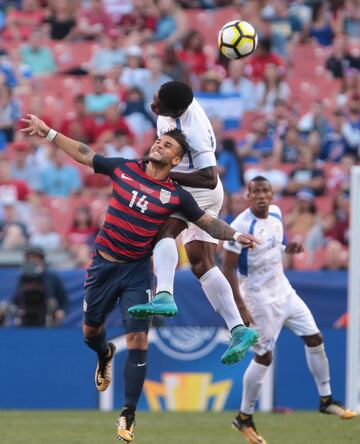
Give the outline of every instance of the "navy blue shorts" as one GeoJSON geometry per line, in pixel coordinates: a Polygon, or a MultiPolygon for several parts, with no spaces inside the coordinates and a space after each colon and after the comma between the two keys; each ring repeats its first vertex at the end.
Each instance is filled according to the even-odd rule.
{"type": "Polygon", "coordinates": [[[104,324],[106,316],[115,306],[119,299],[122,318],[124,322],[126,332],[148,331],[150,322],[147,320],[140,320],[132,319],[128,313],[128,308],[137,304],[141,304],[149,302],[150,298],[151,285],[150,280],[150,258],[147,258],[133,262],[125,263],[116,263],[108,261],[96,252],[93,258],[92,265],[88,268],[84,288],[85,292],[84,299],[84,322],[88,325],[97,327],[104,324]]]}

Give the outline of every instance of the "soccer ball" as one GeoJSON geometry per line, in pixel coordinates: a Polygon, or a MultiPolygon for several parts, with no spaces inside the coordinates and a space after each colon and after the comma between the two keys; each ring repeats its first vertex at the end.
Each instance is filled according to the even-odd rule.
{"type": "Polygon", "coordinates": [[[235,20],[225,24],[220,31],[218,37],[218,42],[221,53],[226,57],[233,60],[245,57],[253,53],[257,47],[258,39],[256,32],[252,25],[245,21],[235,20]]]}

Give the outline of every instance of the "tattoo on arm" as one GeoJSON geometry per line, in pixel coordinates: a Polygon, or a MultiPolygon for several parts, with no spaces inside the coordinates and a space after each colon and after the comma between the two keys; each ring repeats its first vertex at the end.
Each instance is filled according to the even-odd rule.
{"type": "Polygon", "coordinates": [[[225,240],[233,240],[233,236],[235,232],[235,230],[225,222],[221,220],[205,214],[194,223],[200,227],[200,228],[207,232],[216,239],[225,240]]]}
{"type": "Polygon", "coordinates": [[[91,151],[88,145],[84,144],[85,143],[80,143],[79,146],[79,152],[84,155],[88,155],[91,151]]]}

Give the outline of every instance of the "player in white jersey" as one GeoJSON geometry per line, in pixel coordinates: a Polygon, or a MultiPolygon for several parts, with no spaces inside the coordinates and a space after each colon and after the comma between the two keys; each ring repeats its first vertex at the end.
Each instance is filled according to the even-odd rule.
{"type": "Polygon", "coordinates": [[[259,342],[254,346],[255,356],[249,365],[243,377],[243,391],[240,412],[233,421],[233,425],[245,434],[249,442],[257,444],[266,442],[257,432],[252,418],[266,372],[272,361],[272,353],[277,339],[284,324],[305,342],[305,353],[308,366],[315,380],[320,398],[320,412],[334,414],[344,419],[353,418],[357,414],[345,408],[332,399],[328,359],[325,352],[322,336],[309,309],[304,302],[296,293],[284,273],[282,262],[283,253],[296,254],[303,251],[302,245],[295,242],[287,243],[285,238],[281,210],[275,205],[271,205],[272,191],[270,182],[262,176],[257,176],[248,184],[248,197],[251,205],[235,219],[231,225],[237,231],[254,235],[261,243],[255,250],[243,249],[231,241],[224,244],[225,249],[223,271],[230,283],[236,302],[246,324],[251,324],[259,333],[259,342]]]}
{"type": "MultiPolygon", "coordinates": [[[[153,315],[175,316],[177,312],[177,307],[173,298],[173,285],[178,256],[175,239],[181,233],[182,238],[193,272],[199,280],[206,295],[213,308],[223,317],[232,335],[231,343],[221,359],[223,363],[230,364],[242,359],[248,349],[257,339],[256,331],[245,327],[235,303],[229,283],[216,265],[214,258],[218,241],[193,224],[189,223],[180,215],[174,215],[165,223],[153,252],[154,272],[157,279],[156,295],[151,302],[131,307],[128,312],[135,317],[147,317],[153,315]]],[[[192,194],[200,207],[215,218],[219,215],[223,200],[223,188],[217,173],[215,153],[216,145],[215,137],[211,124],[204,111],[194,97],[191,88],[183,82],[171,81],[162,85],[155,96],[151,106],[154,113],[158,115],[157,127],[158,137],[172,128],[182,129],[190,145],[189,153],[176,169],[172,171],[170,177],[178,182],[192,194]]],[[[249,241],[249,247],[255,246],[254,241],[249,241]]]]}

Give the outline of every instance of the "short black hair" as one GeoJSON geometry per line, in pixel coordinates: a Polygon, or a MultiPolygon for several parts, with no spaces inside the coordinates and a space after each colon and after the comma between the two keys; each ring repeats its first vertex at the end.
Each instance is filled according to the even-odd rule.
{"type": "Polygon", "coordinates": [[[24,253],[25,255],[25,257],[32,256],[36,256],[44,260],[45,260],[45,253],[42,247],[33,245],[27,247],[24,253]]]}
{"type": "Polygon", "coordinates": [[[158,92],[158,96],[162,103],[166,106],[168,110],[175,111],[184,110],[192,103],[193,99],[193,92],[190,86],[184,82],[176,81],[172,81],[162,84],[158,92]]]}
{"type": "Polygon", "coordinates": [[[180,146],[182,150],[181,155],[181,159],[189,150],[189,144],[184,133],[181,130],[177,129],[173,129],[163,134],[164,135],[168,136],[175,140],[180,146]]]}
{"type": "Polygon", "coordinates": [[[271,185],[270,181],[263,176],[259,175],[257,176],[256,176],[252,179],[249,181],[248,185],[248,189],[250,192],[250,186],[252,182],[260,182],[265,181],[269,183],[271,185]]]}

